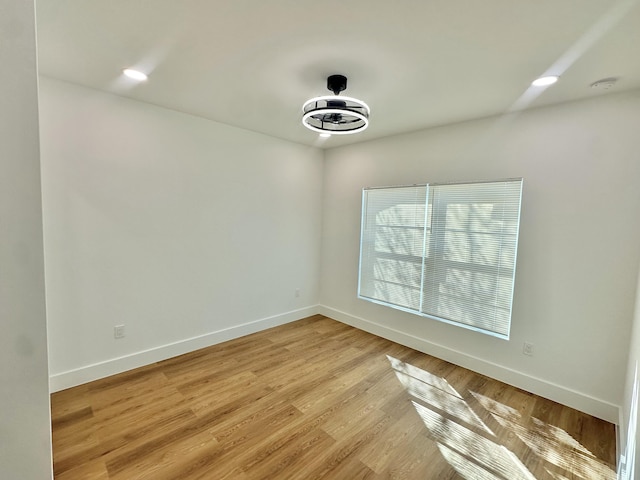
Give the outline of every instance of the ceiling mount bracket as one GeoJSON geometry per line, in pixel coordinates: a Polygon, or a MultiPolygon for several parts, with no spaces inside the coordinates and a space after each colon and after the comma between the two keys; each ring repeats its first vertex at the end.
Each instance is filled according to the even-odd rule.
{"type": "Polygon", "coordinates": [[[345,90],[347,86],[347,79],[344,75],[332,75],[327,78],[327,88],[331,91],[337,96],[341,92],[345,90]]]}

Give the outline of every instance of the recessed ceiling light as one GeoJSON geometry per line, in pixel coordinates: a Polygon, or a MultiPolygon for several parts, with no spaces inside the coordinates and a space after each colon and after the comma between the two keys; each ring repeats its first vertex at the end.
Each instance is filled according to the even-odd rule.
{"type": "Polygon", "coordinates": [[[558,76],[544,76],[546,77],[541,77],[537,79],[532,82],[532,86],[538,87],[547,86],[551,85],[557,82],[559,78],[558,76]]]}
{"type": "Polygon", "coordinates": [[[144,81],[148,79],[148,76],[144,73],[137,70],[131,69],[124,69],[123,71],[124,75],[125,75],[130,78],[139,81],[144,81]]]}
{"type": "Polygon", "coordinates": [[[331,137],[331,134],[329,133],[320,133],[319,136],[323,138],[327,138],[331,137]]]}

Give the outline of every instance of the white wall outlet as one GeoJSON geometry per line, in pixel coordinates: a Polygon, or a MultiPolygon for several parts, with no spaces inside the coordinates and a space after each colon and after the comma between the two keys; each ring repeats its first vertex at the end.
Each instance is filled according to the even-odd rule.
{"type": "Polygon", "coordinates": [[[534,347],[533,343],[528,342],[524,342],[523,349],[523,353],[524,355],[533,356],[534,352],[534,347]]]}
{"type": "Polygon", "coordinates": [[[115,326],[114,327],[114,338],[116,339],[120,339],[125,337],[125,325],[117,325],[115,326]]]}
{"type": "Polygon", "coordinates": [[[295,294],[294,292],[295,297],[299,297],[300,295],[300,289],[298,288],[296,289],[295,290],[295,294]]]}

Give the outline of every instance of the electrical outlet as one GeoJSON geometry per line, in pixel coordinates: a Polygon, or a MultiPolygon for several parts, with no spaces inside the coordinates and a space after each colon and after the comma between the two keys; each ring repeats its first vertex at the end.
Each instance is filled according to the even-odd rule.
{"type": "Polygon", "coordinates": [[[295,297],[299,297],[300,295],[300,289],[298,288],[296,289],[295,290],[295,297]]]}
{"type": "Polygon", "coordinates": [[[528,342],[524,342],[523,349],[523,353],[524,355],[533,356],[534,352],[534,347],[533,343],[528,342]]]}
{"type": "Polygon", "coordinates": [[[125,325],[117,325],[115,326],[114,327],[114,338],[116,339],[120,339],[125,337],[125,325]]]}

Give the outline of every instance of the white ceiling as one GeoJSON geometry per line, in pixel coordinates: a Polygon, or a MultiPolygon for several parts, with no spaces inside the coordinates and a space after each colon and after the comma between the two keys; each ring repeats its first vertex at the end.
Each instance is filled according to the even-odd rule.
{"type": "Polygon", "coordinates": [[[544,105],[640,87],[640,0],[207,0],[37,0],[39,66],[41,74],[304,144],[329,147],[501,113],[523,107],[544,105]],[[328,94],[325,77],[336,72],[348,76],[348,87],[344,94],[365,100],[372,108],[370,129],[359,134],[322,139],[301,125],[301,106],[309,97],[328,94]],[[550,88],[532,91],[529,82],[544,74],[561,74],[561,80],[550,88]],[[123,68],[134,67],[149,74],[149,81],[138,85],[120,75],[123,68]],[[607,91],[592,90],[589,84],[604,77],[620,77],[615,87],[607,91]]]}

